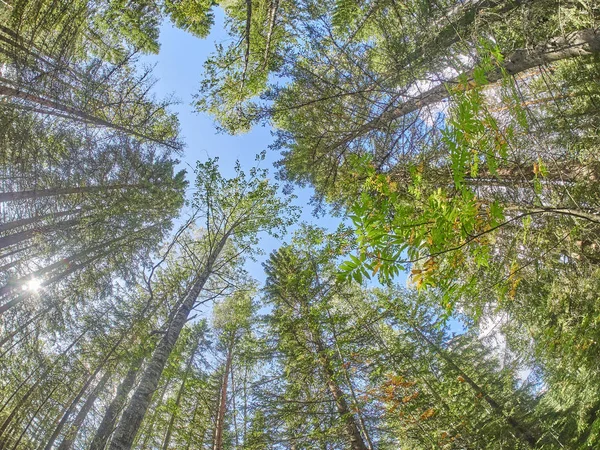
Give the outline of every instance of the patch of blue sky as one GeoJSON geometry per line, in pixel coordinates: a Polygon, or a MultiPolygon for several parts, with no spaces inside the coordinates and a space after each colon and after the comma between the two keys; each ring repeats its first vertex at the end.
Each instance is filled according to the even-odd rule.
{"type": "MultiPolygon", "coordinates": [[[[154,66],[154,77],[158,80],[154,87],[154,92],[159,99],[172,96],[180,102],[171,109],[178,114],[185,147],[181,160],[180,169],[186,169],[191,190],[193,190],[194,175],[193,170],[197,161],[205,161],[209,158],[218,157],[221,173],[226,177],[233,176],[235,163],[238,159],[241,165],[246,172],[257,164],[256,155],[267,149],[273,141],[272,130],[268,127],[255,127],[248,133],[233,136],[217,131],[213,118],[206,114],[196,112],[193,104],[195,95],[199,90],[204,63],[215,48],[215,42],[221,43],[230,39],[224,28],[224,19],[222,9],[215,8],[215,23],[208,38],[200,39],[184,31],[174,27],[166,20],[161,27],[159,55],[145,56],[140,63],[154,66]]],[[[308,188],[296,188],[294,204],[302,209],[300,222],[308,222],[333,232],[343,220],[326,214],[316,219],[312,214],[313,207],[309,204],[313,191],[308,188]]],[[[248,261],[246,268],[253,277],[262,282],[264,278],[262,263],[272,251],[280,247],[283,241],[263,235],[260,244],[263,254],[254,261],[248,261]]],[[[267,151],[265,160],[260,162],[260,167],[268,167],[274,179],[276,169],[272,166],[281,156],[275,152],[267,151]]],[[[290,229],[285,242],[297,226],[290,229]]]]}
{"type": "MultiPolygon", "coordinates": [[[[160,98],[172,96],[180,102],[171,109],[178,114],[185,146],[184,153],[181,158],[181,168],[186,169],[191,187],[194,179],[193,169],[198,161],[204,161],[210,158],[219,157],[220,172],[225,176],[234,176],[234,164],[238,159],[243,169],[247,171],[256,165],[256,155],[267,149],[273,141],[272,130],[268,127],[255,127],[248,133],[233,136],[217,131],[213,118],[206,114],[196,112],[194,105],[194,95],[198,93],[203,70],[204,63],[215,49],[215,43],[223,43],[230,39],[224,28],[224,15],[221,9],[215,8],[215,24],[207,38],[200,39],[184,31],[174,27],[167,21],[162,24],[160,38],[160,51],[158,55],[145,56],[141,62],[145,64],[154,65],[154,76],[158,80],[154,87],[154,93],[160,98]]],[[[307,222],[324,228],[329,231],[335,231],[343,219],[325,214],[317,218],[312,214],[313,208],[309,203],[313,193],[312,189],[296,187],[294,193],[297,197],[294,202],[302,211],[299,222],[307,222]]],[[[289,240],[297,226],[290,228],[287,236],[280,240],[267,236],[262,236],[260,246],[263,254],[253,260],[247,260],[246,269],[252,277],[263,283],[265,278],[262,264],[270,253],[289,240]]],[[[277,153],[268,150],[265,160],[261,162],[261,167],[268,166],[273,176],[276,170],[273,165],[281,156],[277,153]]],[[[451,319],[451,330],[458,333],[465,331],[462,325],[457,319],[451,319]]],[[[402,273],[395,281],[402,286],[407,283],[407,273],[402,273]]],[[[366,285],[373,287],[379,285],[375,277],[366,285]]],[[[443,115],[437,115],[436,120],[443,119],[443,115]]]]}

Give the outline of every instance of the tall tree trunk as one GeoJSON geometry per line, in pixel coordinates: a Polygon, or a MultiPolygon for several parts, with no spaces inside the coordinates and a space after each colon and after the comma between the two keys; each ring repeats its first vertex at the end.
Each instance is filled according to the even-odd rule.
{"type": "Polygon", "coordinates": [[[161,392],[153,412],[146,424],[145,429],[141,430],[141,433],[138,440],[134,441],[136,448],[139,448],[141,450],[148,450],[149,446],[149,441],[153,438],[154,426],[156,422],[157,417],[159,413],[159,406],[163,404],[164,398],[171,384],[172,376],[169,376],[162,387],[161,392]],[[141,444],[138,442],[141,441],[141,444]]]}
{"type": "MultiPolygon", "coordinates": [[[[23,283],[32,276],[38,276],[46,273],[56,268],[67,265],[68,269],[39,283],[41,287],[45,287],[57,282],[61,281],[69,275],[80,270],[95,261],[110,254],[114,251],[113,245],[118,242],[129,238],[133,235],[126,235],[112,240],[108,242],[79,253],[72,257],[61,260],[18,280],[10,282],[6,285],[0,288],[0,298],[14,291],[19,289],[19,283],[23,283]],[[78,264],[70,264],[77,260],[95,250],[108,247],[108,249],[78,264]]],[[[0,306],[0,315],[29,297],[30,293],[21,293],[11,300],[1,305],[0,306]]],[[[139,234],[151,229],[155,226],[151,226],[132,234],[139,234]]]]}
{"type": "Polygon", "coordinates": [[[33,224],[47,219],[54,220],[65,216],[72,215],[77,215],[83,211],[83,209],[73,209],[75,210],[70,210],[51,213],[31,217],[12,221],[0,224],[0,232],[9,231],[15,228],[33,224]]]}
{"type": "Polygon", "coordinates": [[[214,438],[213,446],[213,450],[223,450],[223,443],[224,425],[227,403],[228,380],[231,370],[233,355],[233,339],[228,348],[225,367],[220,390],[219,401],[216,418],[214,438]]]}
{"type": "MultiPolygon", "coordinates": [[[[64,356],[78,343],[89,330],[89,328],[86,328],[56,359],[42,374],[20,399],[13,409],[0,426],[0,449],[4,448],[3,435],[12,421],[16,418],[19,411],[22,406],[26,405],[29,398],[42,382],[45,381],[47,376],[64,356]]],[[[3,408],[12,400],[19,390],[14,391],[4,405],[3,408]]],[[[30,375],[26,378],[29,379],[30,375]]]]}
{"type": "Polygon", "coordinates": [[[335,374],[323,343],[320,336],[314,336],[321,366],[327,382],[327,386],[335,401],[337,411],[340,417],[344,421],[346,432],[350,441],[350,447],[354,450],[368,450],[360,433],[359,428],[356,423],[353,415],[349,408],[345,398],[345,395],[335,380],[335,374]]]}
{"type": "Polygon", "coordinates": [[[73,219],[41,227],[22,231],[8,235],[9,236],[0,237],[0,250],[6,247],[11,246],[32,238],[38,234],[44,234],[64,230],[80,223],[81,219],[73,219]]]}
{"type": "Polygon", "coordinates": [[[105,367],[106,363],[119,346],[125,337],[123,333],[118,340],[103,358],[102,362],[101,362],[87,380],[63,415],[43,450],[51,450],[57,437],[58,437],[67,421],[79,402],[79,401],[89,386],[101,370],[105,367]]]}
{"type": "Polygon", "coordinates": [[[134,384],[138,372],[143,361],[143,357],[133,362],[125,377],[117,389],[117,392],[107,409],[90,445],[89,450],[104,450],[109,438],[113,431],[119,414],[124,406],[128,396],[134,384]]]}
{"type": "Polygon", "coordinates": [[[5,202],[29,199],[36,199],[61,195],[84,194],[107,192],[112,190],[129,189],[138,189],[144,186],[137,184],[113,184],[115,185],[101,186],[85,186],[62,188],[52,188],[36,190],[22,191],[6,192],[0,193],[0,202],[5,202]]]}
{"type": "Polygon", "coordinates": [[[214,263],[224,247],[229,236],[225,235],[217,244],[209,256],[205,267],[177,311],[167,331],[158,344],[134,394],[129,404],[125,410],[120,420],[109,448],[111,450],[127,450],[131,448],[142,421],[145,415],[166,363],[187,320],[190,312],[194,306],[198,296],[212,273],[214,263]]]}
{"type": "Polygon", "coordinates": [[[327,310],[328,316],[331,322],[333,338],[341,367],[346,381],[350,390],[353,401],[357,414],[361,430],[367,442],[368,448],[369,450],[373,450],[373,444],[371,440],[359,406],[359,403],[350,376],[346,367],[338,340],[338,336],[335,328],[335,324],[331,317],[329,310],[327,310]]]}
{"type": "MultiPolygon", "coordinates": [[[[42,317],[54,307],[54,305],[46,308],[30,318],[23,324],[18,325],[18,328],[14,331],[10,333],[0,340],[0,349],[9,341],[20,332],[27,328],[30,324],[36,321],[42,317]]],[[[1,413],[1,408],[0,411],[1,413]]]]}
{"type": "Polygon", "coordinates": [[[402,68],[408,67],[414,62],[430,55],[447,51],[449,47],[461,41],[472,26],[480,12],[502,6],[502,14],[495,13],[493,17],[499,17],[501,21],[506,18],[506,14],[524,4],[536,0],[478,0],[480,1],[470,2],[465,6],[461,3],[455,7],[460,9],[453,14],[450,10],[441,20],[445,25],[435,33],[431,40],[426,41],[420,45],[413,51],[398,62],[397,67],[402,68]]]}
{"type": "Polygon", "coordinates": [[[510,425],[517,435],[523,440],[532,448],[536,447],[538,439],[532,435],[531,431],[523,424],[518,421],[511,415],[506,413],[500,405],[481,387],[456,364],[451,357],[448,356],[444,350],[439,347],[424,334],[418,327],[411,325],[413,329],[429,347],[439,354],[442,358],[453,370],[459,374],[472,389],[484,399],[496,414],[503,418],[510,425]]]}
{"type": "Polygon", "coordinates": [[[187,427],[187,438],[185,450],[190,450],[191,444],[191,440],[192,432],[194,431],[193,424],[197,414],[198,407],[198,403],[196,401],[193,412],[192,417],[187,427]]]}
{"type": "Polygon", "coordinates": [[[25,427],[19,436],[11,450],[16,450],[22,439],[25,435],[36,417],[45,404],[49,401],[52,396],[59,386],[59,383],[56,383],[55,385],[45,397],[43,401],[39,405],[35,411],[25,427]]]}
{"type": "MultiPolygon", "coordinates": [[[[35,253],[31,254],[25,256],[20,259],[15,259],[9,263],[0,266],[0,273],[4,273],[10,269],[19,265],[23,263],[31,260],[41,255],[39,251],[35,253]]],[[[22,252],[26,250],[38,247],[37,245],[26,245],[28,246],[23,246],[4,255],[0,255],[0,258],[4,258],[9,256],[15,254],[22,252]]]]}
{"type": "Polygon", "coordinates": [[[44,450],[50,450],[54,445],[55,440],[56,440],[75,409],[77,405],[89,386],[96,377],[98,373],[101,369],[102,365],[99,365],[91,375],[90,374],[82,386],[69,403],[63,410],[62,415],[49,439],[44,447],[44,450]]]}
{"type": "Polygon", "coordinates": [[[16,98],[39,105],[45,108],[49,108],[48,115],[57,110],[61,114],[72,120],[90,124],[95,126],[109,128],[123,132],[127,134],[176,149],[178,147],[168,143],[139,132],[132,128],[113,123],[96,115],[45,97],[41,94],[24,91],[22,87],[8,86],[6,83],[15,84],[10,80],[0,78],[0,81],[6,84],[0,86],[0,95],[8,97],[16,98]]]}
{"type": "Polygon", "coordinates": [[[322,332],[318,324],[313,323],[310,307],[305,301],[301,305],[307,325],[307,329],[310,341],[314,343],[323,374],[326,381],[327,387],[334,399],[339,417],[344,423],[350,446],[354,450],[369,450],[365,444],[355,420],[354,416],[350,410],[346,401],[345,395],[339,386],[335,379],[335,374],[332,365],[322,338],[322,332]]]}
{"type": "Polygon", "coordinates": [[[177,417],[177,414],[183,393],[185,390],[187,379],[191,370],[192,365],[195,357],[199,348],[200,334],[196,341],[191,354],[187,362],[183,378],[179,389],[176,397],[174,410],[170,418],[167,429],[162,448],[164,450],[168,450],[169,445],[175,421],[177,417]]]}
{"type": "MultiPolygon", "coordinates": [[[[586,29],[571,33],[564,37],[556,37],[531,49],[520,49],[507,56],[502,63],[502,67],[485,74],[489,85],[502,79],[504,71],[509,75],[515,75],[535,67],[567,59],[600,53],[600,30],[586,29]]],[[[333,143],[330,147],[341,149],[356,138],[381,127],[385,127],[390,122],[420,109],[442,101],[450,96],[447,85],[459,85],[459,76],[445,83],[441,84],[423,93],[417,97],[409,99],[398,106],[390,108],[380,116],[360,126],[341,140],[333,143]]],[[[468,80],[473,81],[473,71],[463,74],[468,80]]],[[[470,82],[463,88],[470,89],[470,82]]]]}
{"type": "Polygon", "coordinates": [[[101,393],[112,374],[109,370],[107,370],[101,380],[97,384],[84,403],[73,422],[68,428],[62,441],[57,450],[71,450],[80,428],[100,393],[101,393]]]}

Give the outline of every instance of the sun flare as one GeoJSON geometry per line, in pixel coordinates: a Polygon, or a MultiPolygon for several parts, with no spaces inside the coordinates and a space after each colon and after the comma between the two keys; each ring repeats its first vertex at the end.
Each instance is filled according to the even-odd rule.
{"type": "Polygon", "coordinates": [[[38,292],[42,285],[42,281],[36,278],[31,278],[31,279],[24,283],[22,287],[23,291],[24,291],[38,292]]]}

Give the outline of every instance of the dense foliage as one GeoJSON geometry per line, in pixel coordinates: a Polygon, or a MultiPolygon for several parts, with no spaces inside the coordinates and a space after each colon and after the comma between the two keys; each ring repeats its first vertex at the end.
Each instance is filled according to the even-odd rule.
{"type": "Polygon", "coordinates": [[[595,0],[405,0],[244,0],[13,0],[0,2],[0,450],[258,449],[590,449],[600,447],[600,156],[600,8],[595,0]],[[281,153],[274,184],[260,154],[253,169],[236,163],[231,177],[222,176],[217,158],[197,162],[192,181],[179,162],[185,151],[172,99],[155,97],[152,71],[139,63],[139,54],[160,52],[159,28],[164,21],[203,39],[215,23],[214,8],[221,8],[229,38],[208,57],[194,104],[198,111],[211,114],[222,133],[243,133],[258,125],[269,125],[276,137],[269,151],[281,153]],[[336,216],[342,223],[336,231],[296,222],[300,212],[291,191],[295,185],[313,187],[315,214],[336,216]],[[247,261],[264,255],[263,272],[249,272],[247,261]],[[267,234],[279,247],[266,256],[260,240],[267,234]]]}

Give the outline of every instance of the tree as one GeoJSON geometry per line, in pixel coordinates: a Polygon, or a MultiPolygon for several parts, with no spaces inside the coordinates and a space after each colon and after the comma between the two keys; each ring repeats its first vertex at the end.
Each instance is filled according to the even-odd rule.
{"type": "Polygon", "coordinates": [[[273,305],[272,325],[274,333],[280,336],[279,351],[283,354],[285,370],[290,381],[297,377],[315,377],[314,368],[319,375],[311,380],[311,384],[324,391],[335,407],[336,423],[335,428],[341,428],[344,442],[354,449],[367,449],[364,433],[359,424],[359,419],[351,412],[349,396],[343,388],[337,374],[342,363],[330,349],[329,338],[331,324],[322,316],[325,305],[332,303],[337,296],[348,295],[341,286],[336,284],[334,267],[331,260],[335,250],[327,240],[323,244],[319,237],[323,230],[304,228],[302,235],[298,235],[294,246],[283,247],[273,254],[264,268],[268,276],[265,289],[268,301],[273,305]]]}
{"type": "Polygon", "coordinates": [[[289,200],[283,200],[274,196],[278,187],[270,185],[265,179],[266,171],[253,169],[248,179],[238,166],[235,177],[229,180],[221,178],[215,160],[197,166],[197,191],[194,198],[194,206],[203,213],[206,223],[205,233],[197,243],[198,249],[193,254],[198,263],[190,275],[189,290],[182,298],[165,334],[159,342],[142,376],[138,387],[134,393],[120,420],[109,448],[113,450],[131,448],[167,360],[191,311],[197,306],[197,302],[211,276],[235,261],[240,254],[250,251],[257,241],[257,233],[263,231],[274,233],[292,223],[295,210],[289,206],[289,200]],[[227,251],[230,240],[235,247],[227,251]]]}

